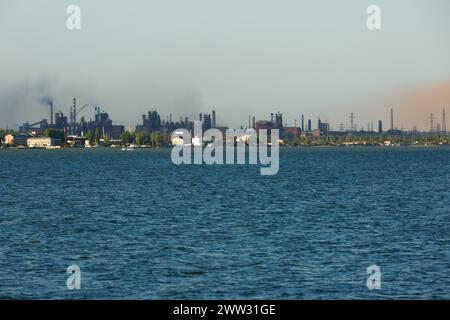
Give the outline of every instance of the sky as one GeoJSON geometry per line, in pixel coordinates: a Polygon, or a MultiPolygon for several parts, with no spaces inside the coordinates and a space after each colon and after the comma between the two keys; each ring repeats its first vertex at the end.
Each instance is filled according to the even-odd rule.
{"type": "MultiPolygon", "coordinates": [[[[271,112],[282,112],[286,124],[292,127],[302,114],[316,122],[318,117],[337,129],[340,122],[349,127],[349,114],[354,111],[356,123],[362,126],[382,120],[388,125],[390,107],[394,107],[396,127],[406,129],[416,126],[424,130],[429,127],[429,113],[439,115],[444,107],[450,110],[450,0],[307,0],[189,0],[119,0],[115,1],[97,0],[0,0],[0,127],[14,127],[27,120],[32,123],[48,117],[48,107],[39,103],[41,96],[51,95],[55,102],[55,110],[68,114],[72,98],[76,96],[79,104],[98,105],[107,112],[116,124],[135,125],[141,122],[141,115],[156,108],[165,119],[171,112],[175,120],[181,116],[198,117],[199,112],[208,113],[216,109],[218,124],[234,127],[247,124],[249,114],[259,119],[269,119],[271,112]],[[381,7],[381,30],[371,31],[366,28],[367,8],[371,3],[381,7]],[[67,6],[75,4],[81,8],[81,30],[71,31],[66,28],[67,6]]],[[[93,108],[89,107],[80,114],[88,119],[93,117],[93,108]]]]}

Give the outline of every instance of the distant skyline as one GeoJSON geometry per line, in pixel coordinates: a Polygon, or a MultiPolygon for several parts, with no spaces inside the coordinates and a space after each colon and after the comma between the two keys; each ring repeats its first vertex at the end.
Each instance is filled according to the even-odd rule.
{"type": "MultiPolygon", "coordinates": [[[[218,125],[225,124],[232,126],[247,125],[249,113],[259,119],[268,119],[271,112],[282,112],[289,126],[299,125],[300,113],[316,122],[318,116],[336,129],[341,122],[348,126],[350,111],[355,113],[356,123],[366,128],[368,123],[382,120],[388,129],[390,107],[394,107],[396,127],[409,129],[415,126],[424,131],[429,128],[428,115],[433,112],[439,122],[443,107],[450,111],[450,0],[427,0],[368,1],[362,0],[276,1],[238,0],[218,1],[204,0],[184,1],[180,0],[120,1],[0,0],[0,127],[14,127],[25,121],[35,122],[48,117],[48,107],[39,103],[41,96],[53,96],[56,110],[67,114],[73,97],[82,105],[89,103],[100,105],[116,123],[133,126],[141,122],[141,115],[156,107],[164,118],[171,112],[173,120],[186,115],[192,118],[216,109],[218,125]],[[80,5],[82,12],[82,28],[79,32],[66,30],[66,8],[71,4],[80,5]],[[372,4],[381,6],[382,30],[370,32],[366,27],[366,8],[372,4]]],[[[93,117],[93,109],[82,112],[88,119],[93,117]]]]}

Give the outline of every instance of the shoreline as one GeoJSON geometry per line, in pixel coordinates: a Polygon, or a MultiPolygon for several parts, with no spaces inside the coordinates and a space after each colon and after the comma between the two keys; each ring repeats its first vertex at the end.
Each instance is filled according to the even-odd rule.
{"type": "MultiPolygon", "coordinates": [[[[357,144],[353,145],[280,145],[280,149],[301,149],[308,148],[306,149],[315,148],[343,148],[347,149],[352,148],[380,148],[387,149],[406,148],[410,147],[417,148],[450,147],[450,144],[418,144],[396,145],[388,145],[390,146],[380,145],[357,144]]],[[[35,147],[31,148],[27,147],[22,147],[0,147],[0,150],[68,150],[93,150],[102,149],[100,150],[108,149],[122,151],[147,150],[151,149],[162,150],[169,150],[173,148],[173,146],[147,147],[136,147],[130,148],[125,146],[117,147],[104,146],[92,147],[57,147],[59,148],[51,147],[35,147]]]]}

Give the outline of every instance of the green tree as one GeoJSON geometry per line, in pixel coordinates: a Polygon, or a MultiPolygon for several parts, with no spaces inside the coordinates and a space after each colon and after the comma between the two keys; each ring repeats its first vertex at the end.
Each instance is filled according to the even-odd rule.
{"type": "Polygon", "coordinates": [[[160,139],[159,132],[152,132],[150,136],[150,139],[152,147],[156,147],[160,145],[160,139]]]}
{"type": "Polygon", "coordinates": [[[120,139],[121,139],[123,144],[127,144],[132,142],[133,141],[133,137],[132,133],[128,132],[129,131],[125,131],[121,134],[120,139]]]}
{"type": "Polygon", "coordinates": [[[84,136],[86,139],[87,140],[90,142],[91,145],[94,140],[94,134],[92,130],[90,130],[86,132],[84,136]]]}
{"type": "Polygon", "coordinates": [[[51,128],[49,128],[44,130],[44,135],[45,137],[49,137],[53,139],[58,139],[62,141],[65,141],[65,135],[64,130],[51,128]]]}
{"type": "Polygon", "coordinates": [[[135,135],[134,140],[135,144],[140,145],[142,145],[144,141],[144,137],[143,133],[139,132],[135,132],[135,135]]]}

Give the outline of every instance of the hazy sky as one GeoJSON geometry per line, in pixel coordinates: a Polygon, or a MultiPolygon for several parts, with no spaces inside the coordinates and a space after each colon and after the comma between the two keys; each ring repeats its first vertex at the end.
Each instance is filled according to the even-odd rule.
{"type": "MultiPolygon", "coordinates": [[[[33,122],[48,117],[48,107],[39,104],[40,95],[53,95],[56,109],[68,113],[72,97],[77,97],[80,104],[96,103],[109,113],[114,122],[134,125],[141,121],[141,114],[154,107],[165,117],[171,112],[176,119],[181,115],[192,116],[215,109],[219,123],[234,126],[247,123],[249,113],[260,119],[268,119],[270,112],[281,111],[289,126],[303,113],[315,122],[319,115],[336,129],[340,121],[348,125],[350,112],[354,111],[357,123],[365,126],[369,121],[388,120],[388,110],[393,105],[396,109],[397,125],[407,128],[414,125],[426,128],[428,112],[440,113],[445,103],[450,113],[450,7],[449,0],[339,0],[278,1],[250,0],[161,0],[131,1],[81,0],[76,1],[46,0],[0,0],[0,127],[14,127],[26,120],[33,122]],[[366,27],[366,9],[372,3],[382,8],[382,31],[369,31],[366,27]],[[82,26],[81,31],[69,31],[66,27],[66,9],[71,3],[81,6],[82,26]],[[435,87],[443,88],[443,98],[416,102],[410,93],[435,87]]],[[[88,118],[92,117],[93,110],[82,112],[88,118]]]]}

